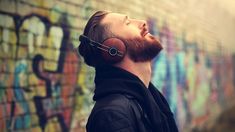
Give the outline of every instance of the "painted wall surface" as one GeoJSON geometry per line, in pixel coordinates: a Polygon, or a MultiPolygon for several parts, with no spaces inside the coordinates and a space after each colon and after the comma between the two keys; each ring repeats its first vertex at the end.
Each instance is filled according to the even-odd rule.
{"type": "MultiPolygon", "coordinates": [[[[92,97],[92,93],[94,89],[93,81],[94,75],[94,69],[86,66],[81,57],[74,52],[74,48],[79,46],[78,37],[82,32],[87,20],[91,14],[98,10],[104,9],[128,14],[131,17],[146,19],[149,25],[151,33],[160,38],[165,49],[153,60],[153,68],[152,81],[167,99],[174,114],[178,125],[181,132],[186,127],[198,127],[212,116],[233,104],[235,93],[235,57],[232,52],[226,52],[230,47],[222,47],[223,40],[217,39],[215,34],[209,34],[203,30],[207,27],[199,22],[197,29],[202,37],[196,35],[192,37],[191,30],[182,28],[176,29],[168,17],[163,4],[158,6],[155,1],[127,1],[127,3],[120,3],[119,1],[99,0],[100,1],[91,0],[0,0],[0,130],[4,132],[9,131],[27,131],[38,132],[45,131],[50,132],[57,131],[74,131],[79,132],[85,131],[84,127],[88,116],[93,105],[92,97]],[[149,3],[154,3],[156,6],[149,7],[152,13],[143,10],[148,7],[149,3]],[[126,6],[132,2],[134,3],[132,7],[126,6]],[[155,8],[157,13],[162,15],[154,15],[155,8]],[[212,45],[213,48],[208,48],[212,45]]],[[[187,20],[197,24],[197,21],[189,19],[187,20]]]]}

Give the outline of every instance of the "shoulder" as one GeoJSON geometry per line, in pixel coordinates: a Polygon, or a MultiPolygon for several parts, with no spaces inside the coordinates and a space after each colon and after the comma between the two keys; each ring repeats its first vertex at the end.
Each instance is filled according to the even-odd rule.
{"type": "Polygon", "coordinates": [[[92,112],[103,110],[111,110],[124,111],[128,111],[131,105],[131,97],[127,95],[119,94],[111,94],[113,95],[109,95],[98,100],[97,100],[93,109],[92,112]]]}
{"type": "Polygon", "coordinates": [[[115,95],[110,95],[101,99],[97,101],[89,117],[87,125],[88,132],[93,129],[100,130],[102,129],[103,132],[107,131],[111,132],[110,131],[116,132],[114,131],[121,130],[130,131],[130,132],[134,131],[134,121],[133,116],[131,110],[131,101],[127,96],[119,94],[113,94],[115,95]]]}
{"type": "Polygon", "coordinates": [[[130,132],[134,132],[134,129],[133,124],[130,118],[124,113],[120,111],[114,110],[104,110],[97,112],[95,116],[94,117],[89,119],[87,126],[88,127],[90,127],[86,130],[88,130],[88,132],[102,131],[105,132],[115,132],[121,130],[125,130],[130,132]],[[90,130],[92,131],[89,131],[90,130]]]}

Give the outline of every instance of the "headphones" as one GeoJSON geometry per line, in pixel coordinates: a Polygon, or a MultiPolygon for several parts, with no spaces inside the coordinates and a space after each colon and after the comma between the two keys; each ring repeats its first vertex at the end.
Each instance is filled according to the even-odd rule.
{"type": "Polygon", "coordinates": [[[106,62],[111,63],[116,63],[121,61],[125,55],[126,53],[126,47],[122,40],[119,39],[114,37],[109,38],[105,40],[101,43],[95,41],[91,39],[84,35],[80,35],[79,40],[81,43],[88,44],[91,46],[96,48],[100,50],[101,52],[102,50],[101,55],[106,62]]]}

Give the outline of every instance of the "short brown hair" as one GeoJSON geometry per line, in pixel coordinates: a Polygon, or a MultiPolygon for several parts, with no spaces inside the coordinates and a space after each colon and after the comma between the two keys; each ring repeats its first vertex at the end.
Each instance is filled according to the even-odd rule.
{"type": "MultiPolygon", "coordinates": [[[[97,42],[101,43],[106,39],[111,36],[111,34],[108,27],[108,24],[101,24],[101,20],[110,12],[104,11],[98,11],[92,15],[88,21],[85,27],[83,35],[84,35],[93,40],[97,42]]],[[[100,51],[96,48],[86,43],[82,42],[81,43],[79,46],[79,52],[84,58],[85,63],[90,66],[91,66],[95,67],[103,62],[102,58],[100,55],[100,51]]]]}

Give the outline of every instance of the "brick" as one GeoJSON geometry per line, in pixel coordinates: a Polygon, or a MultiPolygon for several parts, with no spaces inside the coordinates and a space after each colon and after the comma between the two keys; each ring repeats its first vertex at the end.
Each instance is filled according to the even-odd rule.
{"type": "Polygon", "coordinates": [[[30,1],[28,0],[27,2],[37,7],[41,7],[43,5],[44,1],[45,0],[36,0],[30,1]]]}
{"type": "Polygon", "coordinates": [[[77,5],[83,5],[84,3],[84,1],[80,0],[63,0],[72,4],[73,4],[73,3],[77,5]]]}
{"type": "Polygon", "coordinates": [[[30,13],[32,13],[36,14],[40,16],[49,18],[50,14],[50,9],[46,9],[42,7],[32,7],[30,13]]]}
{"type": "Polygon", "coordinates": [[[14,1],[1,0],[0,3],[0,10],[3,11],[10,13],[16,13],[16,2],[14,1]]]}
{"type": "Polygon", "coordinates": [[[72,15],[75,16],[79,16],[79,14],[81,7],[77,5],[67,4],[67,13],[72,15]]]}
{"type": "Polygon", "coordinates": [[[35,96],[38,96],[45,97],[46,93],[46,88],[43,84],[43,86],[37,85],[39,86],[35,86],[36,93],[35,96]]]}
{"type": "Polygon", "coordinates": [[[28,101],[29,109],[30,109],[30,113],[32,113],[32,115],[36,113],[36,111],[35,102],[33,100],[29,100],[31,101],[28,101]]]}
{"type": "Polygon", "coordinates": [[[83,28],[81,27],[85,25],[85,23],[84,19],[77,17],[72,16],[68,16],[67,18],[70,26],[73,28],[83,28]]]}
{"type": "Polygon", "coordinates": [[[59,9],[58,10],[56,5],[55,7],[53,7],[50,11],[49,19],[50,18],[49,20],[53,23],[58,23],[60,18],[62,14],[61,10],[60,12],[59,9]]]}
{"type": "Polygon", "coordinates": [[[18,59],[22,58],[26,58],[28,54],[28,49],[25,47],[20,46],[19,48],[18,46],[18,52],[17,57],[18,59]]]}
{"type": "MultiPolygon", "coordinates": [[[[3,85],[5,84],[1,84],[0,89],[0,106],[4,105],[1,103],[6,103],[7,102],[6,93],[6,89],[2,87],[7,87],[3,85]]],[[[2,73],[1,72],[1,74],[2,74],[2,73]]],[[[1,115],[1,114],[0,113],[0,115],[1,115]]],[[[0,118],[1,118],[1,117],[0,116],[0,118]]]]}
{"type": "Polygon", "coordinates": [[[29,78],[30,78],[29,84],[30,86],[33,85],[38,85],[39,83],[39,79],[34,73],[30,73],[32,74],[29,74],[29,78]]]}
{"type": "Polygon", "coordinates": [[[30,131],[35,132],[42,132],[42,130],[40,126],[39,125],[35,127],[31,127],[30,131]]]}
{"type": "Polygon", "coordinates": [[[22,16],[26,16],[26,15],[30,14],[31,11],[33,7],[20,1],[16,1],[16,5],[17,9],[16,7],[16,13],[22,16]]]}
{"type": "Polygon", "coordinates": [[[55,0],[43,0],[42,3],[42,7],[51,9],[55,4],[55,0]]]}

